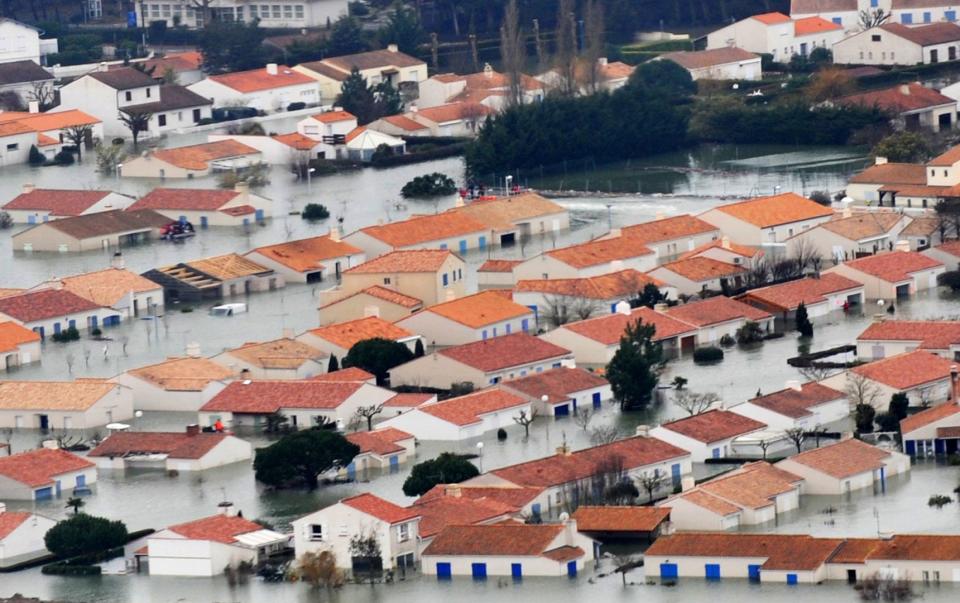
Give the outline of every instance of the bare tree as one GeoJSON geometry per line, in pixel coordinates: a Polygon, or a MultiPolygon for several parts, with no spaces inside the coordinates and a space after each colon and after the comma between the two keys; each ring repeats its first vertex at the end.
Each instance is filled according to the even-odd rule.
{"type": "MultiPolygon", "coordinates": [[[[363,406],[356,409],[355,414],[358,418],[366,421],[368,431],[372,431],[372,426],[373,418],[384,410],[384,403],[367,406],[363,406]]],[[[363,421],[358,421],[359,423],[363,421]]]]}
{"type": "Polygon", "coordinates": [[[761,438],[758,442],[758,446],[762,452],[762,459],[766,461],[768,448],[770,447],[770,441],[765,438],[761,438]]]}
{"type": "Polygon", "coordinates": [[[68,368],[68,374],[72,374],[74,365],[76,360],[76,356],[72,352],[68,352],[64,357],[64,360],[68,368]]]}
{"type": "Polygon", "coordinates": [[[50,109],[53,105],[56,98],[56,94],[54,86],[48,81],[33,82],[31,89],[27,94],[27,98],[28,102],[36,102],[38,105],[38,109],[42,112],[50,109]]]}
{"type": "Polygon", "coordinates": [[[557,294],[544,294],[545,308],[542,315],[546,323],[552,328],[556,328],[574,320],[585,320],[595,314],[600,309],[597,301],[588,297],[557,294]]]}
{"type": "Polygon", "coordinates": [[[82,149],[89,143],[92,130],[92,125],[88,124],[81,124],[68,127],[65,131],[65,136],[76,148],[78,162],[82,162],[82,149]]]}
{"type": "Polygon", "coordinates": [[[86,367],[89,368],[89,363],[92,351],[89,347],[85,346],[82,349],[82,353],[86,367]]]}
{"type": "Polygon", "coordinates": [[[653,494],[664,486],[666,482],[666,474],[662,474],[654,471],[655,472],[645,472],[636,478],[638,486],[647,493],[648,502],[653,502],[653,494]]]}
{"type": "Polygon", "coordinates": [[[803,444],[806,439],[806,431],[801,427],[794,427],[792,428],[788,428],[784,430],[784,435],[793,443],[796,448],[798,453],[802,452],[802,448],[803,444]]]}
{"type": "Polygon", "coordinates": [[[615,555],[613,561],[614,567],[613,572],[621,574],[623,586],[627,585],[626,573],[638,567],[642,567],[643,561],[634,557],[631,555],[615,555]]]}
{"type": "Polygon", "coordinates": [[[584,53],[584,59],[585,65],[583,82],[587,90],[591,93],[597,92],[600,88],[602,72],[600,62],[605,53],[605,23],[603,7],[601,0],[588,0],[585,6],[584,27],[585,42],[584,53]]]}
{"type": "Polygon", "coordinates": [[[573,418],[574,422],[586,432],[594,415],[592,408],[588,407],[579,407],[576,411],[573,418]]]}
{"type": "Polygon", "coordinates": [[[888,21],[891,15],[881,8],[872,11],[868,10],[861,10],[859,13],[859,24],[864,31],[881,25],[888,21]]]}
{"type": "Polygon", "coordinates": [[[713,392],[699,393],[688,390],[680,390],[675,393],[674,400],[674,405],[685,411],[690,415],[698,415],[710,409],[714,404],[720,400],[719,396],[713,392]]]}
{"type": "Polygon", "coordinates": [[[818,252],[813,246],[807,237],[801,235],[797,237],[793,246],[793,259],[796,264],[797,274],[802,275],[811,264],[814,258],[818,256],[818,252]]]}
{"type": "Polygon", "coordinates": [[[576,70],[577,62],[577,50],[576,31],[573,0],[559,0],[555,44],[555,71],[558,77],[559,84],[558,91],[565,96],[574,96],[577,92],[576,70]]]}
{"type": "Polygon", "coordinates": [[[312,552],[308,551],[300,557],[299,562],[300,574],[304,581],[314,587],[323,587],[329,589],[344,585],[344,575],[336,566],[336,561],[333,553],[329,551],[312,552]]]}
{"type": "Polygon", "coordinates": [[[757,260],[759,261],[754,262],[746,276],[746,282],[748,287],[754,288],[762,286],[768,283],[771,276],[769,263],[764,259],[757,260]]]}
{"type": "Polygon", "coordinates": [[[908,578],[896,578],[891,575],[882,575],[878,572],[864,578],[858,586],[861,600],[866,601],[880,601],[897,602],[910,600],[916,596],[912,589],[912,585],[908,578]]]}
{"type": "Polygon", "coordinates": [[[918,396],[921,408],[928,408],[931,404],[933,400],[933,387],[923,387],[918,390],[918,396]]]}
{"type": "Polygon", "coordinates": [[[804,367],[798,367],[798,371],[807,381],[818,382],[823,380],[830,376],[833,371],[831,368],[811,364],[810,366],[804,367]]]}
{"type": "Polygon", "coordinates": [[[120,112],[118,116],[120,122],[124,124],[131,133],[134,149],[138,147],[139,138],[141,133],[146,132],[149,128],[149,123],[153,115],[152,113],[144,111],[139,111],[130,110],[120,112]]]}
{"type": "Polygon", "coordinates": [[[614,425],[603,425],[595,427],[590,430],[590,441],[594,446],[598,446],[612,443],[620,439],[619,429],[614,425]]]}
{"type": "Polygon", "coordinates": [[[847,375],[847,383],[844,391],[850,401],[852,406],[867,405],[871,406],[875,408],[882,395],[880,390],[874,382],[865,376],[848,370],[847,375]]]}
{"type": "Polygon", "coordinates": [[[525,437],[529,437],[530,424],[533,422],[537,415],[537,410],[532,406],[529,413],[525,410],[520,410],[518,414],[512,418],[515,423],[523,427],[525,431],[525,437]]]}
{"type": "Polygon", "coordinates": [[[505,8],[501,32],[501,56],[503,67],[508,79],[509,85],[506,103],[508,107],[521,105],[523,101],[523,68],[526,58],[526,45],[525,36],[519,24],[519,11],[516,0],[509,0],[505,8]]]}

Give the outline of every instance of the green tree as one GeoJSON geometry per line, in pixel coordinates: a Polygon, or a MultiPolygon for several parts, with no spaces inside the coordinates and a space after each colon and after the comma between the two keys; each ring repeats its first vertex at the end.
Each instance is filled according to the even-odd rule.
{"type": "Polygon", "coordinates": [[[660,97],[665,100],[675,99],[688,97],[696,93],[697,87],[687,70],[672,61],[662,60],[660,61],[648,61],[638,66],[628,80],[627,88],[636,92],[643,91],[660,97]]]}
{"type": "Polygon", "coordinates": [[[331,373],[339,370],[339,363],[335,354],[331,354],[328,362],[327,373],[331,373]]]}
{"type": "Polygon", "coordinates": [[[353,566],[355,571],[359,569],[361,574],[365,574],[371,585],[382,575],[383,568],[381,548],[376,533],[372,532],[354,534],[350,539],[349,548],[353,566]]]}
{"type": "Polygon", "coordinates": [[[124,124],[131,133],[134,149],[137,149],[139,140],[140,134],[148,130],[150,120],[154,114],[147,111],[135,110],[127,110],[119,112],[119,121],[124,124]]]}
{"type": "Polygon", "coordinates": [[[876,416],[876,411],[872,405],[862,403],[856,405],[854,411],[854,420],[858,432],[863,433],[871,433],[874,429],[874,420],[876,416]]]}
{"type": "Polygon", "coordinates": [[[647,283],[639,293],[637,297],[629,300],[631,308],[645,307],[652,308],[657,304],[666,301],[666,296],[662,293],[657,285],[653,283],[647,283]]]}
{"type": "Polygon", "coordinates": [[[394,43],[400,52],[412,55],[416,55],[419,46],[425,42],[426,36],[414,9],[397,4],[395,11],[391,15],[385,27],[381,29],[378,36],[382,45],[387,46],[394,43]]]}
{"type": "Polygon", "coordinates": [[[804,337],[813,337],[813,325],[808,316],[808,313],[804,303],[802,301],[796,310],[795,323],[797,331],[804,337]]]}
{"type": "Polygon", "coordinates": [[[214,21],[205,28],[199,39],[204,71],[214,74],[263,68],[265,61],[263,42],[266,31],[255,21],[250,23],[214,21]]]}
{"type": "Polygon", "coordinates": [[[329,430],[310,429],[286,435],[278,441],[264,448],[257,449],[254,464],[255,474],[257,481],[277,488],[304,487],[314,491],[318,486],[318,475],[337,466],[347,466],[360,451],[359,447],[349,441],[340,434],[329,430]]]}
{"type": "Polygon", "coordinates": [[[904,131],[889,135],[876,144],[871,151],[871,155],[875,157],[885,157],[889,162],[908,163],[922,163],[930,158],[931,152],[930,146],[924,136],[918,133],[909,131],[904,131]]]}
{"type": "Polygon", "coordinates": [[[414,357],[417,358],[425,356],[425,351],[422,338],[418,338],[415,345],[414,352],[414,357]]]}
{"type": "Polygon", "coordinates": [[[417,176],[405,184],[401,190],[401,195],[405,198],[419,198],[450,195],[457,191],[456,184],[453,179],[443,173],[435,172],[434,173],[417,176]]]}
{"type": "Polygon", "coordinates": [[[757,323],[753,321],[748,321],[735,332],[737,343],[742,344],[749,344],[763,341],[764,333],[762,327],[757,323]]]}
{"type": "Polygon", "coordinates": [[[341,84],[341,91],[335,103],[358,118],[358,124],[365,124],[375,120],[376,106],[376,96],[372,88],[368,86],[365,80],[356,67],[351,73],[341,84]]]}
{"type": "Polygon", "coordinates": [[[55,555],[62,558],[69,558],[81,555],[101,552],[124,545],[127,540],[128,533],[124,522],[78,513],[65,520],[59,522],[47,532],[44,538],[46,548],[55,555]]]}
{"type": "Polygon", "coordinates": [[[413,466],[410,474],[403,484],[403,493],[408,496],[418,496],[422,495],[438,484],[447,484],[458,483],[479,475],[479,471],[476,466],[463,456],[448,452],[443,452],[436,458],[419,463],[413,466]]]}
{"type": "Polygon", "coordinates": [[[372,338],[354,344],[343,359],[342,367],[355,367],[363,369],[376,376],[378,385],[386,382],[390,370],[413,359],[414,355],[406,345],[393,340],[381,338],[372,338]]]}
{"type": "Polygon", "coordinates": [[[385,116],[395,115],[401,112],[403,108],[403,102],[399,90],[391,85],[389,81],[385,81],[376,85],[373,90],[374,94],[376,111],[374,119],[378,119],[385,116]]]}
{"type": "Polygon", "coordinates": [[[327,43],[327,52],[328,56],[339,56],[357,53],[367,50],[367,48],[362,36],[362,29],[358,20],[349,16],[343,16],[334,23],[330,37],[327,43]]]}
{"type": "Polygon", "coordinates": [[[897,422],[908,417],[909,399],[906,393],[898,392],[892,395],[889,406],[888,411],[896,420],[897,422]]]}
{"type": "Polygon", "coordinates": [[[661,344],[654,341],[655,327],[651,324],[644,324],[639,320],[634,324],[628,324],[625,333],[621,338],[619,346],[607,368],[606,376],[610,383],[614,397],[620,404],[622,410],[641,410],[652,402],[654,393],[664,361],[661,344]]]}
{"type": "Polygon", "coordinates": [[[324,205],[315,203],[307,203],[305,206],[301,214],[302,219],[310,221],[324,220],[330,217],[329,210],[324,205]]]}
{"type": "Polygon", "coordinates": [[[81,498],[77,496],[72,497],[68,498],[65,507],[73,510],[74,515],[78,514],[81,508],[85,507],[85,501],[81,498]]]}

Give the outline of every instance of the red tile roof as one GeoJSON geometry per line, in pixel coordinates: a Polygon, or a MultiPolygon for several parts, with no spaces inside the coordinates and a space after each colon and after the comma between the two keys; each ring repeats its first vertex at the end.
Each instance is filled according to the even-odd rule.
{"type": "Polygon", "coordinates": [[[741,256],[747,258],[753,258],[764,253],[761,249],[735,243],[728,240],[713,240],[681,255],[680,259],[704,255],[706,251],[713,249],[722,249],[732,254],[741,256]]]}
{"type": "Polygon", "coordinates": [[[317,84],[313,78],[292,70],[284,65],[278,65],[276,74],[270,75],[265,67],[247,71],[208,76],[209,79],[242,93],[249,93],[280,88],[289,86],[317,84]]]}
{"type": "Polygon", "coordinates": [[[951,42],[960,41],[960,26],[952,22],[944,22],[912,27],[908,27],[900,23],[891,23],[887,22],[879,27],[921,46],[927,46],[951,42]]]}
{"type": "Polygon", "coordinates": [[[682,500],[688,502],[717,515],[725,517],[739,513],[741,508],[729,502],[702,489],[694,489],[686,492],[671,500],[682,500]]]}
{"type": "Polygon", "coordinates": [[[415,216],[404,220],[382,225],[376,225],[363,228],[359,231],[394,248],[410,247],[476,233],[483,234],[487,232],[486,225],[463,212],[444,212],[436,215],[415,216]]]}
{"type": "Polygon", "coordinates": [[[770,314],[744,303],[722,296],[716,296],[709,298],[669,308],[665,311],[667,315],[686,323],[699,327],[704,327],[724,322],[741,319],[756,321],[772,318],[770,314]]]}
{"type": "Polygon", "coordinates": [[[101,306],[64,289],[41,289],[16,295],[0,298],[0,312],[24,323],[28,323],[50,318],[62,318],[67,315],[99,309],[101,306]]]}
{"type": "Polygon", "coordinates": [[[0,475],[30,487],[35,488],[51,484],[57,476],[93,467],[94,463],[62,449],[47,449],[43,448],[20,453],[0,458],[0,475]]]}
{"type": "MultiPolygon", "coordinates": [[[[532,319],[534,315],[530,308],[516,303],[496,291],[481,291],[481,292],[437,304],[424,309],[418,314],[431,313],[468,327],[476,329],[513,319],[528,316],[532,319]]],[[[413,317],[406,317],[403,321],[409,320],[413,317]]]]}
{"type": "Polygon", "coordinates": [[[752,18],[768,25],[772,24],[785,23],[790,21],[790,17],[779,12],[770,12],[761,14],[753,15],[752,18]]]}
{"type": "Polygon", "coordinates": [[[234,516],[219,514],[209,517],[168,527],[167,529],[188,539],[202,541],[211,541],[226,544],[232,544],[238,541],[235,537],[264,529],[261,525],[239,516],[234,516]]]}
{"type": "Polygon", "coordinates": [[[154,209],[208,211],[218,210],[241,194],[232,190],[204,189],[181,189],[157,188],[131,205],[128,209],[154,209]]]}
{"type": "Polygon", "coordinates": [[[670,515],[669,507],[621,506],[579,506],[572,517],[577,523],[578,532],[653,532],[664,522],[668,520],[670,515]]]}
{"type": "Polygon", "coordinates": [[[849,261],[842,264],[848,267],[891,283],[897,283],[911,279],[912,273],[944,266],[942,263],[923,254],[911,251],[892,251],[849,261]]]}
{"type": "Polygon", "coordinates": [[[750,199],[735,203],[720,206],[714,209],[760,228],[768,228],[780,225],[820,218],[826,218],[833,215],[833,210],[794,193],[785,193],[777,195],[750,199]]]}
{"type": "Polygon", "coordinates": [[[401,507],[367,492],[359,495],[341,500],[341,503],[392,525],[409,521],[419,517],[419,511],[411,507],[401,507]]]}
{"type": "Polygon", "coordinates": [[[747,273],[748,269],[742,265],[730,263],[703,256],[693,256],[664,264],[658,267],[654,272],[664,270],[672,272],[694,282],[703,282],[747,273]]]}
{"type": "Polygon", "coordinates": [[[7,352],[15,350],[21,345],[40,341],[39,334],[12,321],[2,321],[0,324],[0,352],[7,352]]]}
{"type": "Polygon", "coordinates": [[[17,512],[5,511],[0,514],[0,542],[8,536],[21,525],[33,517],[33,514],[28,512],[17,512]]]}
{"type": "Polygon", "coordinates": [[[400,293],[392,289],[377,285],[358,291],[323,305],[321,309],[330,307],[344,302],[356,296],[365,295],[396,305],[409,309],[413,309],[423,306],[422,300],[400,293]]]}
{"type": "Polygon", "coordinates": [[[571,395],[588,390],[608,385],[608,381],[604,378],[581,368],[560,367],[503,382],[501,386],[511,390],[518,391],[534,400],[542,400],[542,396],[546,395],[549,403],[555,404],[564,402],[570,399],[571,395]]]}
{"type": "Polygon", "coordinates": [[[838,479],[842,479],[884,467],[883,460],[891,456],[889,451],[871,445],[856,439],[851,438],[835,444],[805,451],[787,458],[788,460],[808,467],[838,479]]]}
{"type": "Polygon", "coordinates": [[[454,254],[448,250],[428,249],[421,250],[398,250],[383,255],[346,270],[345,274],[407,273],[426,272],[435,272],[441,269],[445,261],[454,254]]]}
{"type": "Polygon", "coordinates": [[[290,380],[278,381],[262,380],[248,382],[236,381],[231,383],[202,407],[199,411],[206,412],[222,411],[238,413],[269,414],[284,408],[322,409],[336,409],[364,385],[360,382],[328,382],[312,380],[290,380]]]}
{"type": "Polygon", "coordinates": [[[879,540],[876,547],[868,555],[868,559],[878,560],[953,561],[960,560],[960,536],[952,535],[909,535],[899,534],[888,540],[879,540]]]}
{"type": "Polygon", "coordinates": [[[561,328],[578,334],[587,338],[609,346],[618,344],[624,333],[628,324],[632,324],[639,320],[644,324],[653,325],[655,329],[654,341],[661,341],[696,332],[696,327],[646,307],[641,307],[632,310],[630,316],[617,312],[602,316],[565,324],[561,328]]]}
{"type": "Polygon", "coordinates": [[[933,248],[958,258],[960,258],[960,240],[953,240],[944,242],[938,245],[933,248]]]}
{"type": "Polygon", "coordinates": [[[414,439],[413,435],[395,428],[382,428],[371,431],[350,433],[346,435],[347,440],[360,447],[360,454],[371,453],[381,456],[402,452],[406,449],[397,442],[414,439]]]}
{"type": "Polygon", "coordinates": [[[349,367],[329,373],[322,374],[311,377],[310,380],[334,382],[370,381],[369,380],[375,379],[375,375],[356,367],[349,367]]]}
{"type": "Polygon", "coordinates": [[[355,344],[366,339],[379,338],[387,339],[396,341],[415,336],[408,330],[375,316],[371,316],[340,323],[333,324],[313,329],[308,332],[313,335],[329,342],[341,348],[349,350],[355,344]]]}
{"type": "Polygon", "coordinates": [[[252,251],[300,273],[320,269],[322,260],[329,260],[362,253],[359,248],[339,240],[333,240],[329,234],[314,237],[259,247],[252,251]]]}
{"type": "Polygon", "coordinates": [[[452,424],[463,427],[481,422],[484,415],[528,405],[529,400],[499,388],[491,388],[462,396],[419,406],[417,410],[452,424]]]}
{"type": "Polygon", "coordinates": [[[7,211],[16,210],[48,211],[52,216],[78,216],[82,214],[112,192],[108,191],[71,190],[53,189],[35,189],[29,192],[22,193],[4,205],[2,209],[7,211]]]}
{"type": "Polygon", "coordinates": [[[798,37],[817,34],[829,31],[835,31],[844,29],[841,25],[817,16],[803,18],[794,20],[794,35],[798,37]]]}
{"type": "Polygon", "coordinates": [[[701,442],[708,444],[732,438],[767,428],[766,424],[726,410],[714,409],[692,416],[662,424],[663,428],[701,442]]]}
{"type": "Polygon", "coordinates": [[[562,279],[519,280],[513,289],[517,292],[539,292],[556,295],[564,295],[605,301],[626,296],[634,296],[648,284],[653,284],[659,287],[664,285],[661,281],[634,269],[626,269],[621,271],[590,277],[562,279]]]}
{"type": "Polygon", "coordinates": [[[558,454],[494,470],[490,473],[517,485],[533,487],[545,487],[556,486],[583,479],[595,473],[597,466],[613,456],[621,457],[624,470],[632,470],[649,465],[689,456],[689,452],[655,438],[637,436],[616,441],[612,443],[565,454],[558,454]]]}
{"type": "Polygon", "coordinates": [[[563,526],[558,524],[526,524],[511,522],[505,522],[492,525],[448,526],[439,533],[423,552],[423,556],[441,555],[446,556],[504,556],[515,557],[544,555],[552,543],[563,531],[563,526]]]}
{"type": "Polygon", "coordinates": [[[824,273],[818,278],[808,277],[788,282],[752,290],[737,299],[743,301],[757,301],[764,307],[772,310],[787,311],[795,310],[801,302],[807,306],[827,301],[826,295],[854,289],[859,289],[863,287],[861,283],[834,273],[824,273]]]}
{"type": "Polygon", "coordinates": [[[355,115],[347,111],[341,110],[333,110],[309,116],[314,120],[323,123],[335,123],[345,121],[354,121],[357,119],[355,115]]]}
{"type": "Polygon", "coordinates": [[[889,386],[898,390],[905,390],[942,380],[949,379],[952,361],[922,350],[919,350],[889,357],[852,368],[851,372],[864,376],[872,380],[889,386]]]}
{"type": "Polygon", "coordinates": [[[434,398],[436,394],[411,392],[409,393],[399,393],[390,399],[385,403],[385,407],[393,407],[408,408],[417,407],[426,402],[434,398]]]}
{"type": "Polygon", "coordinates": [[[798,418],[810,415],[810,409],[825,403],[846,397],[844,393],[815,382],[803,383],[800,390],[789,388],[751,399],[750,403],[788,417],[798,418]]]}
{"type": "Polygon", "coordinates": [[[535,500],[543,492],[541,488],[522,487],[510,484],[503,485],[487,486],[467,484],[438,484],[432,488],[418,499],[417,503],[435,499],[439,497],[460,497],[478,499],[494,500],[514,509],[518,510],[535,500]]]}
{"type": "Polygon", "coordinates": [[[210,167],[210,162],[231,158],[259,154],[259,150],[232,139],[217,141],[182,147],[153,150],[152,156],[169,164],[188,170],[203,171],[210,167]]]}
{"type": "Polygon", "coordinates": [[[842,539],[815,538],[808,535],[719,533],[713,532],[682,532],[658,538],[646,551],[645,555],[651,557],[703,557],[711,559],[720,559],[730,557],[765,559],[760,569],[775,570],[812,571],[821,567],[841,545],[842,539]]]}
{"type": "Polygon", "coordinates": [[[938,405],[921,411],[905,418],[900,421],[900,425],[901,433],[905,435],[911,432],[941,420],[955,415],[960,413],[960,405],[954,401],[938,405]]]}
{"type": "Polygon", "coordinates": [[[430,128],[403,115],[394,115],[390,116],[382,117],[382,120],[396,127],[406,131],[416,131],[430,128]]]}
{"type": "Polygon", "coordinates": [[[511,273],[514,267],[523,262],[520,260],[492,260],[487,260],[478,268],[478,272],[486,272],[511,273]]]}
{"type": "Polygon", "coordinates": [[[270,136],[275,140],[296,150],[305,151],[310,151],[316,146],[321,143],[314,139],[306,136],[298,132],[293,132],[289,133],[281,134],[270,136]]]}
{"type": "Polygon", "coordinates": [[[850,183],[922,185],[926,185],[926,169],[924,165],[889,162],[885,164],[875,164],[868,167],[850,179],[850,183]]]}
{"type": "Polygon", "coordinates": [[[558,362],[565,357],[571,356],[571,351],[525,333],[515,333],[443,349],[435,352],[466,365],[485,372],[490,372],[517,366],[554,359],[558,362]]]}
{"type": "Polygon", "coordinates": [[[545,252],[546,255],[574,268],[585,268],[609,263],[618,260],[624,260],[654,254],[651,250],[629,237],[621,236],[613,238],[593,240],[588,242],[552,250],[545,252]]]}
{"type": "Polygon", "coordinates": [[[945,105],[952,105],[957,102],[933,89],[927,88],[917,82],[900,85],[885,89],[865,92],[840,98],[835,102],[846,105],[856,105],[900,113],[923,110],[945,105]]]}
{"type": "Polygon", "coordinates": [[[884,320],[871,323],[857,338],[857,342],[866,341],[889,341],[916,342],[920,349],[935,350],[947,350],[953,345],[960,345],[960,322],[953,321],[919,320],[884,320]]]}
{"type": "Polygon", "coordinates": [[[121,457],[142,454],[165,454],[171,458],[195,460],[201,458],[230,436],[222,433],[201,433],[191,434],[180,432],[113,432],[87,455],[93,457],[121,457]]]}

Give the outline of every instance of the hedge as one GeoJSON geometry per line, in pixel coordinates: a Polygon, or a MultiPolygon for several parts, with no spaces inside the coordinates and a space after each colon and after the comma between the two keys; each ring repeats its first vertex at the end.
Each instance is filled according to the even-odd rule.
{"type": "Polygon", "coordinates": [[[401,155],[392,155],[379,157],[371,161],[371,165],[379,168],[392,167],[406,165],[464,154],[467,143],[454,143],[420,152],[411,152],[401,155]]]}
{"type": "Polygon", "coordinates": [[[715,362],[723,360],[724,356],[724,352],[721,348],[713,346],[708,346],[695,349],[693,356],[695,362],[715,362]]]}

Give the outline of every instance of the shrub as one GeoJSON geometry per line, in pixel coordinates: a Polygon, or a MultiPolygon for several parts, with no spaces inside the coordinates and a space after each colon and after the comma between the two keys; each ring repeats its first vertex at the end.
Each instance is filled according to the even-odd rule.
{"type": "Polygon", "coordinates": [[[98,337],[102,335],[102,330],[99,328],[95,328],[91,330],[91,335],[94,337],[98,337]]]}
{"type": "Polygon", "coordinates": [[[831,198],[828,192],[818,190],[810,193],[809,198],[810,199],[822,205],[826,206],[830,206],[832,202],[831,198]]]}
{"type": "Polygon", "coordinates": [[[31,145],[29,153],[28,161],[29,165],[34,166],[42,166],[46,162],[46,158],[44,156],[35,145],[31,145]]]}
{"type": "Polygon", "coordinates": [[[960,290],[960,270],[956,270],[952,271],[949,271],[942,273],[937,277],[938,285],[949,287],[951,290],[956,291],[960,290]]]}
{"type": "Polygon", "coordinates": [[[500,442],[507,439],[507,433],[505,429],[500,427],[497,431],[497,438],[500,442]]]}
{"type": "Polygon", "coordinates": [[[53,161],[57,165],[64,166],[68,166],[73,164],[75,160],[73,155],[70,151],[66,150],[62,150],[56,154],[53,161]]]}
{"type": "Polygon", "coordinates": [[[48,531],[44,537],[46,548],[56,556],[67,558],[106,552],[126,543],[128,534],[125,524],[120,521],[112,521],[105,518],[92,516],[80,513],[58,523],[48,531]]]}
{"type": "Polygon", "coordinates": [[[732,335],[726,334],[720,338],[719,343],[721,347],[730,347],[736,344],[736,340],[732,335]]]}
{"type": "Polygon", "coordinates": [[[762,342],[764,337],[764,332],[762,328],[758,323],[752,321],[748,321],[736,331],[736,342],[742,345],[762,342]]]}
{"type": "Polygon", "coordinates": [[[79,331],[73,325],[58,333],[54,333],[51,338],[56,342],[64,342],[75,341],[80,339],[79,331]]]}
{"type": "Polygon", "coordinates": [[[4,229],[8,229],[12,227],[14,223],[12,218],[9,213],[4,211],[0,211],[0,230],[4,229]]]}
{"type": "Polygon", "coordinates": [[[695,362],[700,363],[718,362],[723,360],[724,356],[724,352],[720,347],[712,346],[697,348],[694,352],[693,357],[695,362]]]}
{"type": "Polygon", "coordinates": [[[417,197],[427,197],[447,195],[454,193],[457,189],[454,180],[442,173],[435,172],[430,174],[418,176],[413,179],[404,185],[401,191],[401,195],[406,198],[417,197]]]}
{"type": "Polygon", "coordinates": [[[301,110],[307,107],[305,102],[293,102],[293,103],[288,104],[286,111],[294,111],[301,110]]]}
{"type": "Polygon", "coordinates": [[[301,215],[303,219],[310,221],[321,220],[331,217],[329,211],[323,204],[309,203],[305,206],[301,215]]]}
{"type": "Polygon", "coordinates": [[[928,501],[928,506],[935,507],[939,509],[953,501],[951,497],[944,495],[932,495],[928,501]]]}

